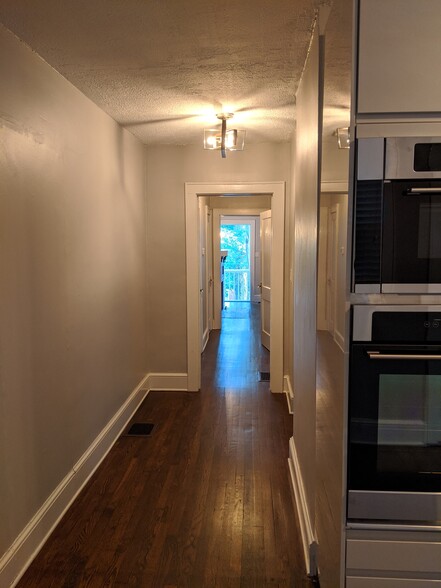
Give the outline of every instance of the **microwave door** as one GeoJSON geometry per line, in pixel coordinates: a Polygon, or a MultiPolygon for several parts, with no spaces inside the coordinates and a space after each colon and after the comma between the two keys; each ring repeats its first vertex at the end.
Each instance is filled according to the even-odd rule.
{"type": "Polygon", "coordinates": [[[394,181],[385,183],[384,192],[382,254],[382,292],[387,293],[441,293],[441,182],[394,181]]]}

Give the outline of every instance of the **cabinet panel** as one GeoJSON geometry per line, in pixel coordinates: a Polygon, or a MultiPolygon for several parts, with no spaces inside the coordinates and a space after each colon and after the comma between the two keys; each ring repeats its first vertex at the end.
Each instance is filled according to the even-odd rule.
{"type": "Polygon", "coordinates": [[[439,76],[439,60],[441,53],[441,36],[439,32],[439,24],[441,20],[441,1],[435,0],[360,0],[359,56],[358,73],[358,113],[404,113],[439,112],[441,99],[441,76],[439,76]]]}
{"type": "Polygon", "coordinates": [[[347,554],[346,565],[347,569],[360,570],[398,572],[423,572],[441,575],[441,543],[435,542],[393,541],[365,540],[349,539],[347,543],[347,554]]]}

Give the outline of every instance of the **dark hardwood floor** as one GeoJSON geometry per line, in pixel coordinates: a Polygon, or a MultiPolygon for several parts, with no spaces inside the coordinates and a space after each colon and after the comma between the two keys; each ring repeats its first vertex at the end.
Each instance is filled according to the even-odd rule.
{"type": "Polygon", "coordinates": [[[303,557],[289,483],[287,462],[289,438],[292,434],[292,418],[288,415],[285,396],[270,394],[267,382],[258,382],[258,372],[268,370],[268,353],[259,344],[258,305],[253,305],[248,317],[224,318],[222,332],[213,331],[203,357],[203,381],[200,393],[150,392],[132,421],[154,423],[154,429],[149,437],[122,436],[60,523],[19,583],[19,588],[130,587],[138,588],[263,587],[270,586],[303,588],[311,585],[305,575],[303,557]]]}

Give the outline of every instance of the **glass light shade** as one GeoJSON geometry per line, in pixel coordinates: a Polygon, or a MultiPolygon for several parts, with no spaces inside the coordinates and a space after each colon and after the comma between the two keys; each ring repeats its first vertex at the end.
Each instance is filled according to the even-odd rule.
{"type": "MultiPolygon", "coordinates": [[[[225,148],[230,151],[243,150],[246,132],[243,130],[231,129],[226,131],[225,142],[225,148]]],[[[221,149],[222,137],[220,129],[204,129],[204,149],[217,150],[221,149]]]]}
{"type": "Polygon", "coordinates": [[[349,130],[348,126],[343,128],[337,128],[337,137],[338,145],[339,149],[349,149],[350,147],[350,137],[349,130]]]}

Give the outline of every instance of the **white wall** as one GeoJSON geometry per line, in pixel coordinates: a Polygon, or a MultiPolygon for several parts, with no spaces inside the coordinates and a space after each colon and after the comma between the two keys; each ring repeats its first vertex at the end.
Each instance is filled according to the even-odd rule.
{"type": "MultiPolygon", "coordinates": [[[[318,197],[319,165],[319,119],[320,113],[319,86],[319,39],[317,29],[314,34],[307,62],[296,99],[297,109],[295,191],[294,208],[295,222],[294,245],[294,337],[293,364],[294,388],[294,414],[293,443],[291,443],[291,462],[295,470],[293,480],[301,525],[308,530],[303,535],[304,551],[308,553],[308,546],[314,544],[314,530],[316,463],[316,429],[316,285],[318,197]]],[[[314,565],[310,565],[308,572],[315,573],[314,565]]]]}
{"type": "Polygon", "coordinates": [[[332,136],[323,140],[322,147],[322,152],[321,183],[325,182],[330,183],[334,182],[345,183],[347,184],[349,171],[349,149],[338,149],[337,138],[332,136]]]}
{"type": "Polygon", "coordinates": [[[144,177],[144,152],[140,143],[88,100],[83,95],[4,28],[0,28],[0,60],[2,91],[0,95],[0,283],[0,370],[0,554],[4,553],[31,518],[129,396],[148,370],[146,354],[146,279],[144,177]]]}
{"type": "Polygon", "coordinates": [[[296,175],[296,131],[294,131],[290,147],[291,168],[290,173],[290,183],[292,187],[287,195],[285,211],[285,263],[284,308],[285,328],[284,335],[285,363],[285,374],[289,381],[290,391],[291,395],[293,391],[294,373],[294,276],[295,252],[295,197],[296,175]]]}
{"type": "Polygon", "coordinates": [[[201,137],[201,146],[175,147],[153,147],[146,149],[147,173],[147,218],[149,311],[148,316],[148,325],[150,345],[149,352],[152,371],[162,373],[187,373],[186,326],[186,280],[184,182],[216,182],[221,183],[275,181],[286,180],[289,188],[290,162],[290,148],[288,143],[276,144],[248,144],[243,152],[228,153],[226,159],[222,159],[218,151],[203,151],[201,137]]]}

